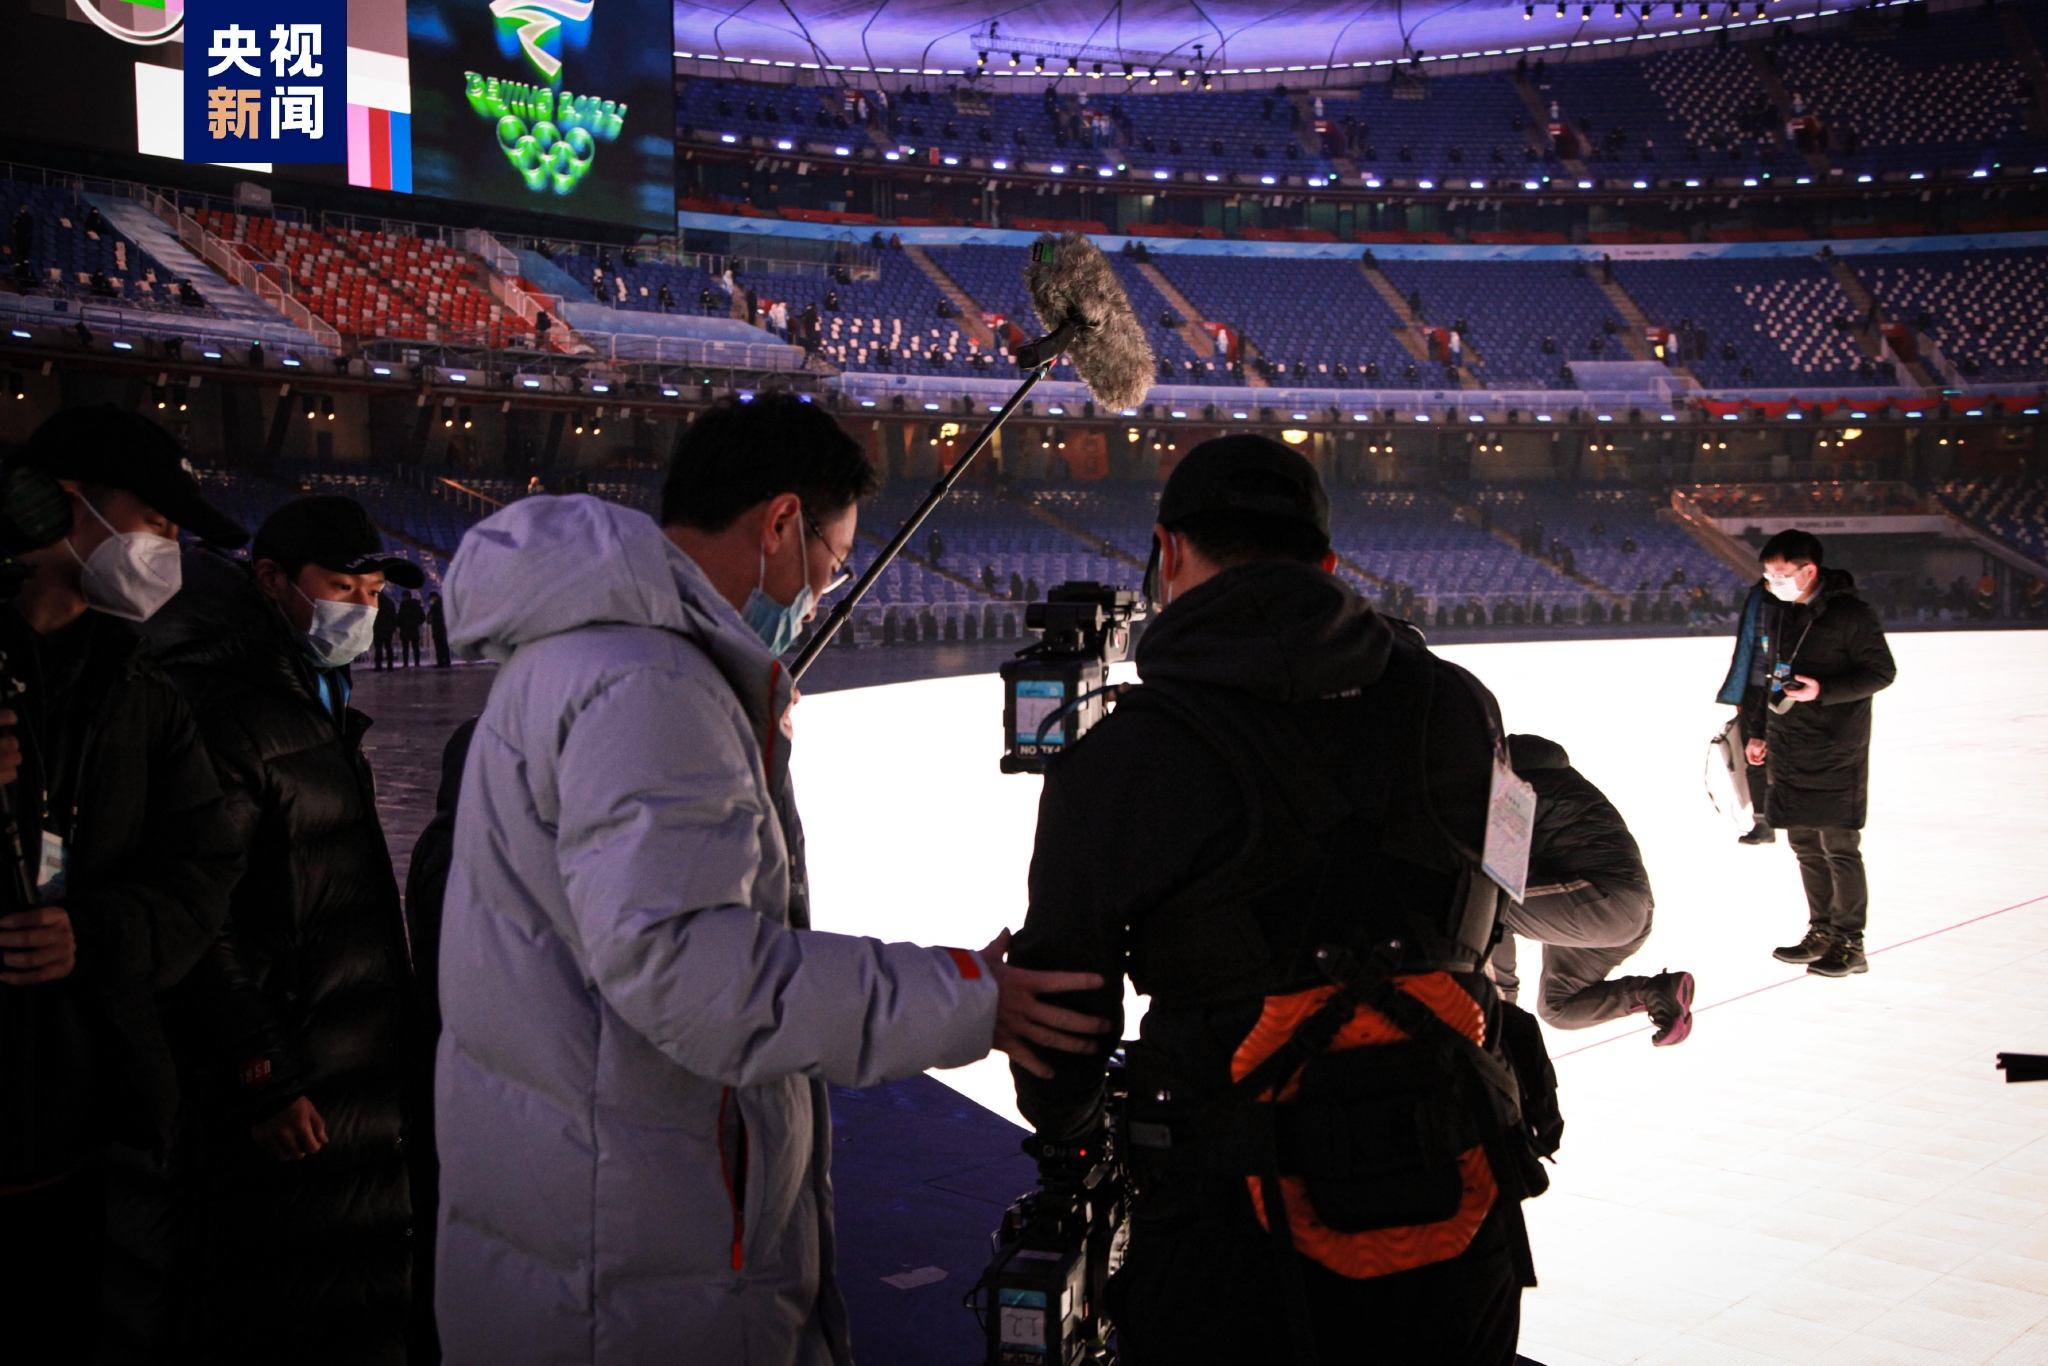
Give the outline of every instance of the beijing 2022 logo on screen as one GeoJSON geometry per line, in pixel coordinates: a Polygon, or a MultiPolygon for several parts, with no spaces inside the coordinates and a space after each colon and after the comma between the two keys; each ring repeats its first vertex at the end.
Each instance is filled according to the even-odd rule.
{"type": "Polygon", "coordinates": [[[595,163],[599,144],[616,141],[625,123],[627,105],[597,93],[576,93],[568,86],[566,63],[587,47],[596,0],[490,0],[501,55],[513,62],[518,76],[491,75],[466,70],[464,95],[479,117],[492,121],[496,144],[529,191],[567,196],[573,192],[595,163]]]}

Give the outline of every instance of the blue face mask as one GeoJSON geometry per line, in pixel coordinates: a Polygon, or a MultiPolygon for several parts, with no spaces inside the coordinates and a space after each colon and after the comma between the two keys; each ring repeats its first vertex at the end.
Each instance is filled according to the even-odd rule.
{"type": "Polygon", "coordinates": [[[808,581],[808,556],[805,557],[806,582],[793,601],[785,607],[765,593],[765,549],[761,556],[761,582],[749,595],[741,611],[742,618],[773,654],[780,655],[787,651],[801,632],[816,600],[816,596],[808,581]]]}

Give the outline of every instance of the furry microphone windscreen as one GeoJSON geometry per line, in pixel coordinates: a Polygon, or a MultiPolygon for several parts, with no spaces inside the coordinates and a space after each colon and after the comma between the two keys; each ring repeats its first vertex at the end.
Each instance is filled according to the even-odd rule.
{"type": "Polygon", "coordinates": [[[1109,261],[1088,237],[1074,232],[1040,238],[1024,271],[1027,288],[1042,325],[1050,332],[1074,317],[1086,324],[1068,345],[1066,352],[1081,380],[1087,385],[1097,402],[1115,411],[1136,406],[1144,397],[1153,381],[1155,362],[1149,342],[1109,261]],[[1051,261],[1041,259],[1048,243],[1053,248],[1051,261]]]}

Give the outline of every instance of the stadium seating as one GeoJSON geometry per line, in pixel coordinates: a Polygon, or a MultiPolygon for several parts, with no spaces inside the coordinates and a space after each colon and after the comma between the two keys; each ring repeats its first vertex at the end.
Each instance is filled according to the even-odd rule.
{"type": "Polygon", "coordinates": [[[1597,336],[1602,347],[1597,359],[1624,360],[1630,358],[1619,338],[1603,334],[1602,324],[1614,318],[1614,307],[1580,268],[1561,262],[1531,262],[1504,266],[1500,263],[1402,260],[1381,262],[1380,270],[1404,295],[1418,291],[1427,322],[1446,329],[1462,319],[1468,324],[1467,341],[1486,362],[1475,371],[1490,388],[1571,388],[1562,377],[1562,366],[1573,360],[1596,358],[1591,345],[1597,336]],[[1546,338],[1554,339],[1556,350],[1546,355],[1542,348],[1546,338]]]}
{"type": "Polygon", "coordinates": [[[25,209],[33,219],[33,242],[28,254],[29,280],[22,282],[38,292],[88,301],[99,299],[132,307],[177,309],[188,314],[205,314],[205,307],[180,304],[178,287],[183,279],[167,271],[112,224],[102,221],[90,232],[86,225],[95,211],[70,189],[0,178],[0,212],[9,228],[0,242],[0,275],[18,280],[15,227],[25,209]]]}
{"type": "Polygon", "coordinates": [[[1862,369],[1867,358],[1849,335],[1835,328],[1835,319],[1855,320],[1857,310],[1822,263],[1802,258],[1615,262],[1614,275],[1655,323],[1672,328],[1687,320],[1704,332],[1704,356],[1689,360],[1690,369],[1710,388],[1754,387],[1786,389],[1840,387],[1874,382],[1862,369]],[[1734,356],[1723,354],[1732,344],[1734,356]]]}
{"type": "Polygon", "coordinates": [[[1893,317],[1915,325],[1923,312],[1929,317],[1928,331],[1946,356],[1972,378],[1992,381],[2038,379],[2048,367],[2048,274],[2039,251],[1999,250],[1967,253],[1930,253],[1857,264],[1857,273],[1893,317]]]}
{"type": "Polygon", "coordinates": [[[1935,486],[1936,496],[1954,512],[2041,562],[2048,562],[2048,480],[2039,475],[2004,476],[1980,481],[1950,481],[1935,486]]]}
{"type": "Polygon", "coordinates": [[[1656,505],[1648,494],[1631,486],[1579,485],[1554,482],[1478,485],[1460,492],[1472,504],[1489,509],[1495,525],[1519,537],[1528,536],[1546,558],[1553,544],[1572,551],[1572,567],[1580,575],[1618,593],[1657,592],[1667,587],[1688,590],[1705,586],[1718,604],[1725,605],[1750,586],[1680,527],[1656,519],[1656,505]]]}
{"type": "MultiPolygon", "coordinates": [[[[1402,321],[1372,287],[1354,260],[1286,260],[1162,254],[1155,263],[1180,291],[1211,320],[1223,322],[1240,331],[1267,359],[1292,367],[1297,360],[1307,367],[1303,383],[1321,388],[1336,385],[1334,365],[1345,364],[1352,385],[1395,387],[1410,358],[1393,334],[1402,321]],[[1368,381],[1361,377],[1368,364],[1377,364],[1381,378],[1368,381]]],[[[1437,378],[1424,373],[1424,383],[1437,378]]]]}
{"type": "Polygon", "coordinates": [[[482,285],[477,263],[464,252],[427,239],[390,233],[342,229],[326,231],[264,215],[231,214],[217,209],[199,209],[195,214],[209,231],[239,246],[254,265],[274,272],[295,297],[346,336],[369,339],[444,341],[503,347],[525,331],[524,321],[505,313],[482,285]]]}

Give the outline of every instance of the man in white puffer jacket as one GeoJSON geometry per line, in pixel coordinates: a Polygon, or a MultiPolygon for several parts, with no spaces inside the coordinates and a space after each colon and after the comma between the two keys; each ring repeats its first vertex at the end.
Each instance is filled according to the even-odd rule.
{"type": "Polygon", "coordinates": [[[591,497],[526,498],[467,533],[445,584],[452,636],[463,655],[503,661],[466,760],[442,925],[436,1104],[441,1175],[436,1317],[450,1366],[604,1363],[793,1366],[852,1360],[835,1277],[826,1082],[857,1087],[978,1059],[995,1046],[1037,1070],[1027,1041],[1082,1052],[1105,1025],[1037,999],[1101,983],[1086,974],[1025,972],[1002,964],[1005,936],[979,954],[810,931],[801,838],[788,775],[790,683],[778,655],[840,571],[853,542],[856,500],[875,486],[861,451],[822,411],[787,396],[717,405],[691,427],[665,489],[662,521],[591,497]]]}

